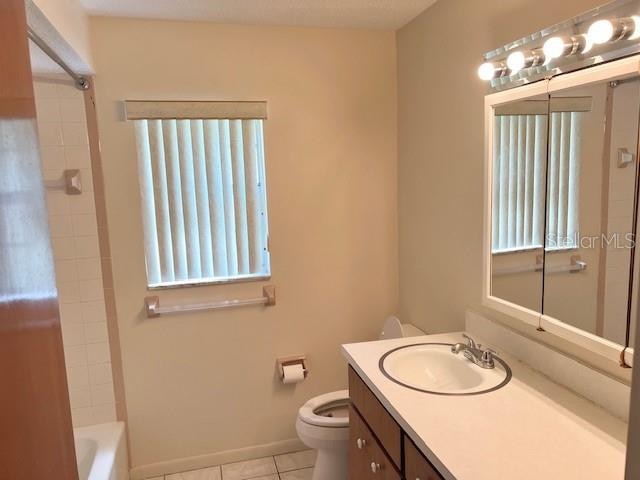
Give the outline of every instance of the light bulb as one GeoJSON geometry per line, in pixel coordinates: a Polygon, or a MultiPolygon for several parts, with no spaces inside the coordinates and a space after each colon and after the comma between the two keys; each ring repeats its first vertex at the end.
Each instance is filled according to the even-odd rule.
{"type": "Polygon", "coordinates": [[[614,35],[614,27],[611,21],[603,19],[595,22],[590,26],[587,33],[588,43],[591,43],[597,45],[606,43],[612,39],[614,35]]]}
{"type": "Polygon", "coordinates": [[[478,69],[478,75],[481,80],[489,81],[495,77],[496,71],[494,64],[490,62],[486,62],[481,65],[478,69]]]}
{"type": "Polygon", "coordinates": [[[517,51],[510,54],[507,58],[506,62],[512,76],[525,67],[526,60],[524,55],[521,51],[517,51]]]}
{"type": "Polygon", "coordinates": [[[636,40],[640,38],[640,16],[636,15],[632,15],[631,18],[633,22],[634,28],[632,35],[627,39],[632,40],[636,40]]]}
{"type": "Polygon", "coordinates": [[[543,46],[543,51],[545,56],[548,61],[558,58],[564,55],[566,51],[566,45],[564,40],[560,37],[552,37],[545,42],[543,46]]]}

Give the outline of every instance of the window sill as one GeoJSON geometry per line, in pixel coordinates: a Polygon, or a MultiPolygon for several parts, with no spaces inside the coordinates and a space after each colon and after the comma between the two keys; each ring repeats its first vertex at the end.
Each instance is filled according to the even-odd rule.
{"type": "Polygon", "coordinates": [[[266,281],[271,279],[271,273],[261,274],[254,274],[230,277],[223,277],[214,279],[196,280],[189,280],[177,282],[168,282],[147,285],[147,289],[152,291],[168,289],[187,288],[207,286],[218,285],[266,281]]]}

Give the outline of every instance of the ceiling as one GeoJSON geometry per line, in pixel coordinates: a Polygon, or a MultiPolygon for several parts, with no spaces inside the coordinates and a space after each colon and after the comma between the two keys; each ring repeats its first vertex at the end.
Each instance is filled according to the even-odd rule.
{"type": "Polygon", "coordinates": [[[322,27],[397,29],[403,26],[435,2],[437,0],[79,0],[89,15],[181,20],[194,20],[233,24],[259,24],[322,27]]]}

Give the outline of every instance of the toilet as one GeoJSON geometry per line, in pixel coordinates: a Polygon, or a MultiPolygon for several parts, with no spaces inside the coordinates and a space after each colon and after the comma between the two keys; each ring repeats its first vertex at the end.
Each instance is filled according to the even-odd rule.
{"type": "MultiPolygon", "coordinates": [[[[302,442],[310,448],[317,450],[317,455],[312,480],[348,480],[348,451],[349,429],[349,390],[340,390],[315,397],[306,402],[299,410],[296,422],[297,433],[302,442]]],[[[426,335],[423,331],[410,324],[403,324],[395,317],[389,317],[385,322],[379,337],[381,340],[426,335]]]]}

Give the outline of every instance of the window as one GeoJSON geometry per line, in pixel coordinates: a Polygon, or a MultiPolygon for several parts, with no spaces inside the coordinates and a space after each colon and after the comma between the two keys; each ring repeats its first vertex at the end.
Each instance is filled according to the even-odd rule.
{"type": "Polygon", "coordinates": [[[577,246],[579,231],[579,198],[580,152],[583,112],[591,110],[591,98],[555,98],[550,101],[526,101],[496,109],[494,133],[494,166],[492,184],[492,253],[498,253],[539,248],[551,250],[573,248],[577,246]],[[545,235],[545,204],[547,210],[545,235]]]}
{"type": "Polygon", "coordinates": [[[266,116],[266,104],[262,102],[140,102],[126,101],[127,118],[135,123],[147,276],[149,288],[181,285],[237,281],[268,277],[270,273],[264,161],[263,120],[266,116]]]}

